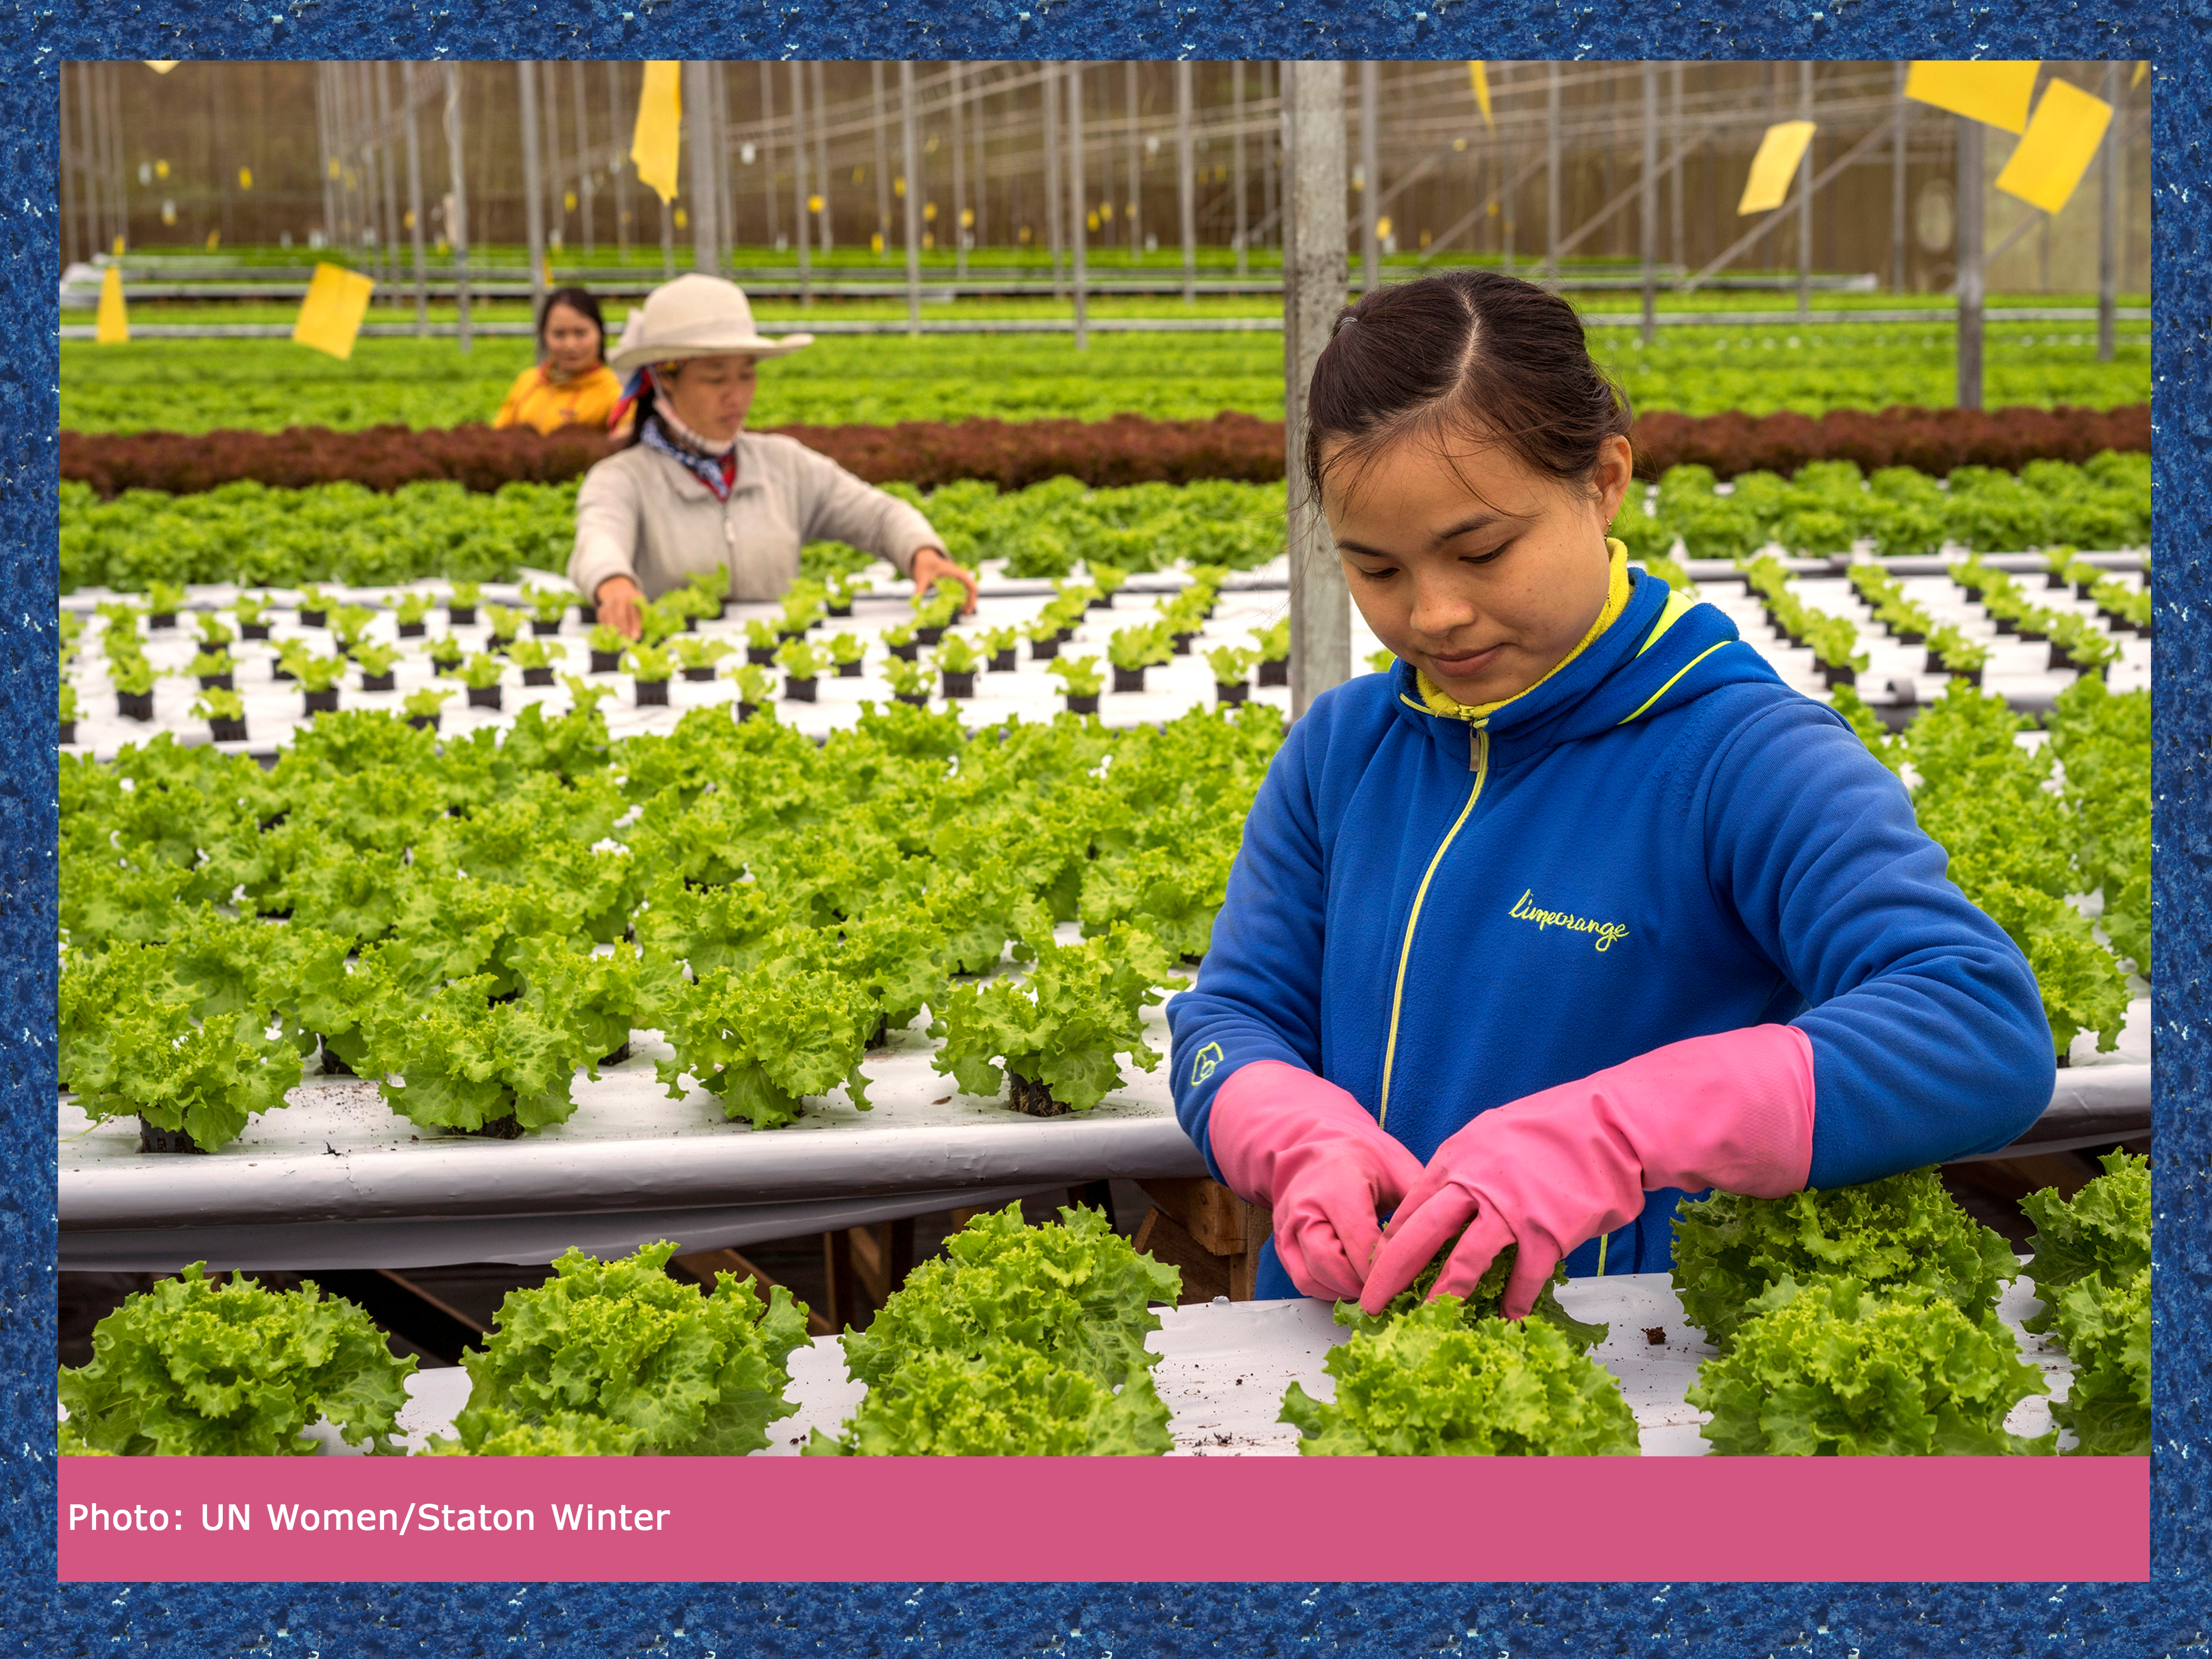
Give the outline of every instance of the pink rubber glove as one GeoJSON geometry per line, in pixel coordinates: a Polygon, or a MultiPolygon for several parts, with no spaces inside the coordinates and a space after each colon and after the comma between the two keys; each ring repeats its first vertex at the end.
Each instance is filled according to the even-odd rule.
{"type": "Polygon", "coordinates": [[[1295,1065],[1264,1060],[1241,1066],[1218,1086],[1209,1121],[1208,1140],[1215,1161],[1232,1192],[1273,1212],[1273,1237],[1283,1266],[1300,1291],[1310,1297],[1347,1299],[1358,1296],[1382,1236],[1378,1214],[1395,1206],[1424,1173],[1419,1161],[1346,1091],[1295,1065]]]}
{"type": "Polygon", "coordinates": [[[1464,1227],[1433,1292],[1467,1295],[1505,1244],[1520,1247],[1499,1310],[1509,1319],[1527,1315],[1560,1260],[1581,1243],[1626,1224],[1642,1211],[1644,1192],[1673,1187],[1775,1198],[1802,1188],[1810,1169],[1815,1087],[1810,1041],[1793,1026],[1769,1024],[1676,1042],[1597,1073],[1485,1110],[1443,1143],[1397,1208],[1360,1298],[1366,1312],[1376,1315],[1464,1227]]]}

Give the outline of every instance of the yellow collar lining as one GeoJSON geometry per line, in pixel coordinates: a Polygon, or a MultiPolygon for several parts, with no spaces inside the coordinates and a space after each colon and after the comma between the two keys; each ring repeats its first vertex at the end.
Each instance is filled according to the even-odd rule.
{"type": "Polygon", "coordinates": [[[1598,616],[1578,644],[1533,684],[1512,696],[1484,705],[1463,705],[1441,689],[1421,669],[1416,668],[1417,686],[1428,711],[1440,717],[1468,720],[1480,726],[1511,702],[1529,694],[1571,663],[1617,619],[1626,606],[1632,591],[1625,543],[1608,537],[1609,567],[1607,596],[1598,616]]]}

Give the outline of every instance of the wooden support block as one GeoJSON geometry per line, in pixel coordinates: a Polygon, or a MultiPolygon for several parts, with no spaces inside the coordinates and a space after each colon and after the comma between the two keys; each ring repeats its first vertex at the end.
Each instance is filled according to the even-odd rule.
{"type": "Polygon", "coordinates": [[[1148,1253],[1157,1261],[1179,1269],[1182,1276],[1180,1300],[1183,1303],[1206,1302],[1226,1295],[1236,1300],[1231,1260],[1207,1251],[1175,1217],[1156,1206],[1140,1224],[1133,1240],[1137,1250],[1148,1253]]]}
{"type": "MultiPolygon", "coordinates": [[[[717,1272],[726,1271],[740,1279],[753,1278],[757,1291],[765,1302],[768,1291],[781,1283],[735,1250],[726,1249],[675,1256],[671,1264],[691,1274],[709,1289],[713,1287],[717,1272]]],[[[807,1320],[810,1335],[832,1334],[837,1328],[822,1312],[808,1308],[807,1320]]]]}
{"type": "Polygon", "coordinates": [[[1175,1218],[1202,1247],[1216,1255],[1231,1256],[1258,1252],[1273,1231],[1271,1212],[1243,1200],[1222,1184],[1202,1178],[1147,1180],[1139,1183],[1155,1205],[1175,1218]]]}

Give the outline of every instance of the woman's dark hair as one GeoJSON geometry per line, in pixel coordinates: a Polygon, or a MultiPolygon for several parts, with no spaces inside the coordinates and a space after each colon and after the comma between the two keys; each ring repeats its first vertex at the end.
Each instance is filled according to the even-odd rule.
{"type": "Polygon", "coordinates": [[[548,294],[538,312],[536,327],[537,342],[542,350],[550,312],[556,306],[565,306],[587,319],[598,331],[599,341],[598,349],[599,362],[605,363],[606,332],[599,301],[589,291],[580,287],[570,286],[556,289],[548,294]]]}
{"type": "Polygon", "coordinates": [[[1487,270],[1451,270],[1373,291],[1340,312],[1310,382],[1303,460],[1307,482],[1318,495],[1323,474],[1349,461],[1357,471],[1383,447],[1413,435],[1441,443],[1447,432],[1502,444],[1532,471],[1571,488],[1590,483],[1606,438],[1627,435],[1633,418],[1626,396],[1590,358],[1578,315],[1568,302],[1536,284],[1487,270]],[[1323,467],[1323,441],[1342,441],[1323,467]]]}

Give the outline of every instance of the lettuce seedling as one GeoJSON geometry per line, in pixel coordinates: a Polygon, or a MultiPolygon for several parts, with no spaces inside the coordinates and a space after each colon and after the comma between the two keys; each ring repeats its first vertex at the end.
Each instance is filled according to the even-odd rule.
{"type": "Polygon", "coordinates": [[[193,1262],[175,1277],[131,1295],[94,1328],[90,1364],[58,1371],[58,1390],[73,1439],[95,1450],[125,1455],[307,1455],[320,1448],[300,1431],[320,1418],[334,1423],[347,1445],[368,1445],[372,1455],[398,1455],[397,1415],[406,1401],[404,1382],[417,1361],[392,1356],[383,1334],[362,1309],[304,1280],[298,1291],[277,1293],[234,1273],[228,1284],[205,1277],[204,1262],[193,1262]]]}
{"type": "Polygon", "coordinates": [[[1538,1320],[1469,1319],[1458,1297],[1446,1296],[1417,1306],[1375,1331],[1357,1335],[1328,1352],[1323,1368],[1337,1382],[1334,1400],[1317,1402],[1295,1381],[1285,1393],[1279,1419],[1299,1429],[1303,1455],[1638,1455],[1638,1426],[1615,1377],[1582,1352],[1553,1325],[1538,1320]]]}
{"type": "Polygon", "coordinates": [[[2056,1430],[2032,1438],[2006,1432],[2003,1421],[2020,1400],[2049,1392],[2038,1367],[2021,1358],[2014,1334],[1987,1305],[1968,1312],[1932,1285],[1893,1282],[1875,1291],[1849,1278],[1820,1274],[1805,1282],[1784,1277],[1752,1301],[1725,1353],[1705,1360],[1686,1400],[1713,1415],[1699,1431],[1718,1453],[1742,1455],[2047,1455],[2056,1450],[2056,1430]]]}
{"type": "MultiPolygon", "coordinates": [[[[1334,1310],[1335,1322],[1358,1332],[1370,1333],[1425,1304],[1461,1237],[1449,1241],[1406,1290],[1390,1300],[1381,1315],[1367,1316],[1357,1300],[1337,1302],[1334,1310]]],[[[1579,1352],[1585,1352],[1606,1340],[1610,1325],[1575,1321],[1557,1301],[1556,1287],[1569,1281],[1563,1261],[1546,1283],[1529,1316],[1553,1326],[1579,1352]]],[[[1453,1299],[1460,1304],[1463,1320],[1471,1326],[1485,1319],[1502,1317],[1500,1309],[1510,1273],[1517,1257],[1518,1243],[1509,1243],[1502,1249],[1470,1292],[1453,1299]]]]}
{"type": "Polygon", "coordinates": [[[662,1240],[617,1261],[601,1262],[572,1249],[553,1263],[555,1276],[539,1287],[508,1292],[483,1346],[462,1355],[471,1382],[469,1401],[454,1420],[459,1446],[447,1442],[433,1449],[483,1455],[539,1453],[549,1437],[598,1450],[678,1456],[735,1456],[766,1447],[769,1425],[798,1410],[787,1398],[789,1354],[807,1342],[805,1309],[779,1285],[763,1306],[755,1281],[720,1271],[707,1295],[665,1272],[677,1245],[662,1240]]]}
{"type": "Polygon", "coordinates": [[[816,1430],[802,1453],[806,1455],[1075,1456],[1157,1456],[1173,1449],[1168,1412],[1148,1372],[1140,1372],[1118,1390],[1019,1343],[994,1342],[971,1358],[936,1352],[920,1356],[867,1395],[836,1440],[816,1430]]]}
{"type": "Polygon", "coordinates": [[[1065,694],[1071,697],[1097,696],[1103,684],[1103,675],[1098,668],[1097,657],[1071,657],[1056,656],[1046,665],[1047,672],[1061,679],[1065,694]]]}
{"type": "Polygon", "coordinates": [[[575,1071],[599,1055],[590,1052],[582,1032],[567,1020],[550,1018],[526,1001],[488,1002],[495,981],[488,975],[451,981],[423,998],[380,1013],[368,1035],[365,1075],[374,1075],[388,1108],[418,1125],[473,1131],[510,1119],[525,1130],[565,1121],[575,1108],[570,1091],[575,1071]]]}
{"type": "Polygon", "coordinates": [[[669,1000],[663,1030],[675,1056],[655,1066],[671,1098],[685,1097],[684,1075],[721,1099],[726,1116],[748,1118],[757,1130],[795,1121],[805,1097],[823,1096],[842,1081],[855,1108],[869,1109],[860,1063],[878,1013],[867,991],[833,973],[809,969],[785,975],[766,966],[738,974],[725,969],[709,974],[669,1000]]]}

